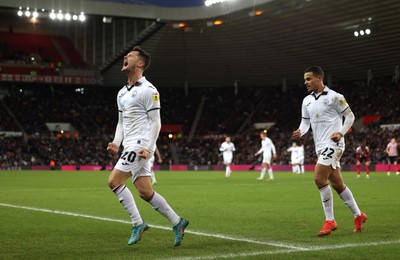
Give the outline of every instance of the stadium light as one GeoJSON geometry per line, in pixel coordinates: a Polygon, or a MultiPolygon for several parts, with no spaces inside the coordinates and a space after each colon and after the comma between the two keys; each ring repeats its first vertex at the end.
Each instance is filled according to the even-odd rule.
{"type": "Polygon", "coordinates": [[[23,15],[22,8],[23,7],[19,7],[19,9],[17,13],[17,15],[21,17],[23,15]]]}
{"type": "Polygon", "coordinates": [[[248,14],[250,17],[259,16],[265,13],[263,12],[265,11],[259,10],[255,10],[248,13],[248,14]]]}
{"type": "Polygon", "coordinates": [[[30,17],[31,13],[29,10],[29,7],[27,7],[25,13],[24,13],[26,17],[30,17]]]}
{"type": "Polygon", "coordinates": [[[176,29],[185,28],[186,26],[187,25],[183,22],[178,22],[180,23],[173,23],[172,26],[175,30],[176,29]]]}
{"type": "Polygon", "coordinates": [[[57,19],[61,21],[62,20],[64,19],[64,16],[61,10],[60,9],[57,15],[57,19]]]}
{"type": "Polygon", "coordinates": [[[85,17],[84,12],[81,12],[78,18],[79,18],[80,21],[83,22],[86,20],[86,15],[85,17]]]}
{"type": "Polygon", "coordinates": [[[32,17],[35,18],[36,18],[40,15],[39,14],[36,9],[35,9],[33,13],[32,12],[32,17]]]}
{"type": "Polygon", "coordinates": [[[103,20],[102,18],[103,23],[112,23],[112,17],[109,17],[103,16],[103,20]]]}
{"type": "Polygon", "coordinates": [[[217,26],[222,24],[224,22],[221,20],[216,20],[212,23],[217,26]]]}
{"type": "MultiPolygon", "coordinates": [[[[61,10],[60,10],[56,13],[53,8],[50,12],[49,10],[48,17],[52,20],[56,20],[60,21],[64,20],[69,21],[71,20],[84,22],[86,19],[85,13],[83,11],[78,14],[73,14],[73,15],[68,12],[65,12],[65,13],[61,10]]],[[[35,7],[34,11],[31,11],[29,7],[24,8],[20,6],[17,12],[18,17],[26,16],[27,18],[31,18],[36,21],[36,20],[40,15],[37,9],[35,7]]],[[[45,13],[46,9],[41,8],[41,12],[45,13]]],[[[107,18],[110,19],[112,18],[107,18]]],[[[108,19],[107,22],[109,21],[108,19]]]]}
{"type": "Polygon", "coordinates": [[[51,10],[50,14],[49,15],[50,19],[52,19],[52,20],[56,19],[56,15],[54,11],[55,10],[51,10]]]}
{"type": "Polygon", "coordinates": [[[354,31],[353,33],[355,37],[370,35],[372,33],[371,29],[367,28],[368,29],[363,30],[365,29],[362,29],[358,31],[354,31]]]}

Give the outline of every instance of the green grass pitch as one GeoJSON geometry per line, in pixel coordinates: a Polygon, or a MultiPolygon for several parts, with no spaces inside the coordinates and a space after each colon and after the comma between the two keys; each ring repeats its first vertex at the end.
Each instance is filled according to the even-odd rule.
{"type": "Polygon", "coordinates": [[[353,216],[335,192],[334,194],[335,216],[339,228],[328,237],[320,238],[315,235],[323,224],[324,218],[319,194],[313,182],[313,173],[309,172],[303,175],[295,175],[289,172],[275,172],[275,181],[257,181],[258,172],[233,172],[231,177],[226,179],[223,172],[192,171],[188,172],[156,172],[158,183],[155,187],[158,193],[162,194],[178,214],[189,219],[190,223],[181,246],[176,249],[173,245],[174,236],[168,221],[138,197],[132,183],[126,183],[133,193],[142,216],[151,226],[138,244],[131,246],[126,245],[130,235],[129,218],[116,197],[107,187],[108,172],[16,171],[0,171],[0,259],[231,259],[398,259],[400,252],[400,176],[388,176],[384,173],[371,173],[371,178],[367,180],[364,175],[359,179],[355,179],[355,173],[343,172],[344,180],[352,191],[360,207],[368,216],[363,233],[353,235],[353,216]]]}

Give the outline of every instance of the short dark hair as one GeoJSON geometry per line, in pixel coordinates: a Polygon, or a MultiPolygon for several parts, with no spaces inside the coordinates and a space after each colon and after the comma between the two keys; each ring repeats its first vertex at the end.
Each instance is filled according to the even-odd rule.
{"type": "Polygon", "coordinates": [[[140,59],[145,63],[143,70],[143,71],[147,69],[148,68],[150,64],[151,58],[150,54],[143,49],[139,46],[134,46],[132,50],[130,51],[137,51],[139,54],[140,59]]]}
{"type": "Polygon", "coordinates": [[[311,72],[316,76],[320,76],[324,77],[324,73],[323,69],[319,66],[311,66],[307,68],[304,72],[304,73],[311,72]]]}

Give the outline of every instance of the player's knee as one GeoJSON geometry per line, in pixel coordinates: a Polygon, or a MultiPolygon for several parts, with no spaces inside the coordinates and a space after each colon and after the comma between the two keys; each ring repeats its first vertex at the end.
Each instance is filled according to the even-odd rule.
{"type": "Polygon", "coordinates": [[[332,187],[336,192],[340,194],[345,188],[346,187],[343,181],[344,180],[331,180],[330,182],[332,187]]]}
{"type": "Polygon", "coordinates": [[[139,195],[143,200],[148,201],[152,198],[154,191],[151,189],[147,189],[148,188],[144,189],[139,189],[138,191],[139,195]]]}
{"type": "Polygon", "coordinates": [[[317,187],[320,188],[321,188],[327,185],[328,184],[327,180],[320,178],[314,178],[314,181],[317,187]]]}
{"type": "Polygon", "coordinates": [[[339,194],[343,192],[346,186],[345,187],[344,183],[338,184],[331,183],[334,190],[339,194]]]}
{"type": "Polygon", "coordinates": [[[115,188],[124,182],[122,182],[122,181],[112,176],[110,176],[108,180],[108,185],[110,189],[114,189],[115,188]]]}
{"type": "Polygon", "coordinates": [[[116,183],[116,181],[110,177],[109,177],[108,181],[108,185],[110,189],[113,189],[118,186],[116,183]]]}

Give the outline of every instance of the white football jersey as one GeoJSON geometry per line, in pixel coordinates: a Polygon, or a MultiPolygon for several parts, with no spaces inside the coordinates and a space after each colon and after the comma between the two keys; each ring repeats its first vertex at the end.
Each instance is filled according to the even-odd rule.
{"type": "Polygon", "coordinates": [[[332,145],[344,150],[345,145],[343,136],[338,143],[332,142],[331,137],[332,133],[341,131],[343,119],[343,113],[350,108],[343,95],[336,92],[337,91],[332,90],[325,86],[323,92],[319,93],[312,93],[303,99],[302,108],[302,118],[310,120],[316,152],[318,151],[332,145]]]}
{"type": "Polygon", "coordinates": [[[225,154],[230,155],[232,155],[233,151],[235,151],[235,147],[233,143],[231,142],[227,143],[229,142],[224,142],[221,144],[220,151],[221,151],[225,154]]]}
{"type": "Polygon", "coordinates": [[[292,164],[295,160],[296,161],[300,158],[301,154],[301,147],[299,146],[293,147],[293,146],[286,150],[289,152],[291,152],[291,158],[292,164]]]}
{"type": "Polygon", "coordinates": [[[159,94],[156,88],[144,77],[142,77],[132,86],[126,85],[118,92],[117,99],[118,109],[121,114],[122,112],[123,136],[123,146],[128,147],[134,144],[140,144],[145,146],[150,139],[149,135],[151,127],[151,121],[150,121],[147,113],[152,110],[160,109],[160,103],[159,94]]]}
{"type": "Polygon", "coordinates": [[[276,150],[274,145],[271,139],[267,137],[265,139],[261,141],[261,149],[257,152],[259,153],[263,152],[263,156],[265,157],[267,156],[271,156],[271,154],[276,154],[276,150]]]}
{"type": "Polygon", "coordinates": [[[298,153],[297,151],[298,155],[298,159],[303,160],[304,160],[304,155],[305,157],[304,152],[304,146],[302,145],[300,146],[298,146],[298,153]]]}

